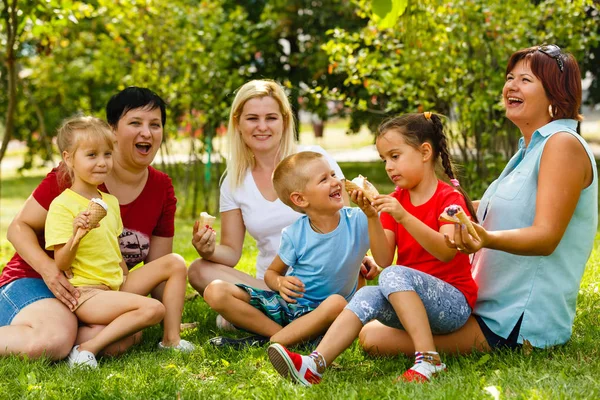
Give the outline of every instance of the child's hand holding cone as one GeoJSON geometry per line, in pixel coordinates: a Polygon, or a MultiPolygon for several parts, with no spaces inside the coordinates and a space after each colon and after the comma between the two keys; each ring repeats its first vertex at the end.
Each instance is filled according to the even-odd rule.
{"type": "Polygon", "coordinates": [[[79,214],[74,221],[74,237],[71,246],[71,250],[75,247],[84,236],[91,230],[99,226],[100,220],[104,218],[107,214],[108,207],[105,202],[98,198],[92,198],[89,203],[87,210],[79,214]],[[86,223],[86,219],[90,220],[86,223]]]}
{"type": "Polygon", "coordinates": [[[375,197],[379,194],[378,190],[368,181],[366,177],[360,175],[351,181],[345,180],[345,188],[349,195],[355,190],[363,192],[363,197],[367,199],[371,203],[373,202],[375,197]]]}

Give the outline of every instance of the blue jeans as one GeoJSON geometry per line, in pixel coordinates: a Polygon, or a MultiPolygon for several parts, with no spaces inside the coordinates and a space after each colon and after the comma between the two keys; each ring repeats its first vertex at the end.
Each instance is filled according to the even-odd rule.
{"type": "Polygon", "coordinates": [[[365,286],[356,293],[346,308],[356,314],[363,324],[375,319],[388,326],[400,329],[404,329],[393,307],[387,298],[393,293],[407,291],[415,291],[421,299],[425,308],[433,334],[443,334],[453,332],[465,324],[471,313],[471,309],[462,293],[453,286],[446,282],[427,274],[414,269],[401,266],[390,266],[381,273],[379,280],[379,286],[365,286]]]}
{"type": "Polygon", "coordinates": [[[14,317],[25,307],[39,300],[50,298],[55,298],[42,279],[36,278],[22,278],[11,282],[0,288],[0,327],[10,325],[14,317]]]}

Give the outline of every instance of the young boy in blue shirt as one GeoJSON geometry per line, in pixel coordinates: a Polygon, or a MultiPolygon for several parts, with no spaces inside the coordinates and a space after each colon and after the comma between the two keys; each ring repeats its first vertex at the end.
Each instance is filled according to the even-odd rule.
{"type": "Polygon", "coordinates": [[[357,289],[359,273],[364,255],[370,246],[369,237],[385,237],[378,215],[369,219],[359,208],[344,207],[342,197],[343,185],[322,155],[314,152],[301,152],[290,156],[281,161],[273,173],[273,184],[280,200],[303,215],[294,223],[283,230],[279,252],[266,272],[264,279],[270,291],[222,281],[214,281],[205,289],[204,298],[208,305],[237,327],[261,335],[242,342],[221,337],[212,339],[214,345],[263,344],[268,340],[288,346],[310,340],[324,333],[344,308],[357,289]]]}

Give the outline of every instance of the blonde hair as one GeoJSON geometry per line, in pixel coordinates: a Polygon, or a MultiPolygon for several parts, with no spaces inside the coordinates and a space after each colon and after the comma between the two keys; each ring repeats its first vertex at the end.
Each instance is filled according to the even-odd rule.
{"type": "Polygon", "coordinates": [[[308,163],[317,160],[325,160],[322,154],[310,151],[305,151],[294,154],[283,159],[277,166],[274,171],[272,179],[275,190],[279,198],[282,202],[296,211],[304,213],[304,210],[296,206],[291,200],[291,194],[294,192],[299,192],[304,190],[311,177],[306,172],[306,167],[308,163]]]}
{"type": "MultiPolygon", "coordinates": [[[[111,150],[113,150],[115,138],[113,132],[105,121],[95,117],[78,115],[65,120],[59,128],[57,135],[57,143],[62,156],[63,152],[67,152],[73,154],[82,143],[90,141],[105,141],[111,150]]],[[[63,175],[67,176],[71,179],[73,178],[71,169],[67,166],[66,162],[62,162],[59,167],[63,175]]]]}
{"type": "Polygon", "coordinates": [[[280,160],[296,152],[296,146],[294,134],[295,126],[292,109],[287,96],[282,87],[274,80],[251,80],[239,88],[233,101],[230,112],[227,135],[228,141],[227,167],[225,173],[230,175],[231,190],[235,190],[241,185],[248,170],[254,168],[255,164],[254,155],[244,142],[239,131],[239,121],[244,105],[251,99],[269,96],[277,102],[283,119],[283,130],[276,163],[280,160]]]}

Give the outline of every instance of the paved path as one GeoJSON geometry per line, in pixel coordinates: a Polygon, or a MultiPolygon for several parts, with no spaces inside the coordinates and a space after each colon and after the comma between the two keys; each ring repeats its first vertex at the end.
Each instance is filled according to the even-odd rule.
{"type": "MultiPolygon", "coordinates": [[[[361,148],[349,150],[330,150],[328,151],[337,162],[366,162],[379,161],[380,159],[379,155],[374,145],[361,148]]],[[[597,161],[600,161],[600,144],[596,143],[588,143],[592,150],[597,161]]]]}
{"type": "MultiPolygon", "coordinates": [[[[379,161],[380,158],[374,144],[356,149],[336,150],[329,150],[329,152],[334,159],[339,162],[370,162],[379,161]]],[[[0,167],[2,172],[6,172],[11,170],[15,170],[21,166],[23,162],[21,158],[8,158],[3,161],[0,167]]],[[[188,155],[173,155],[168,158],[167,162],[172,163],[176,162],[181,163],[186,163],[190,161],[188,155]]],[[[596,143],[589,143],[595,156],[596,160],[600,161],[600,144],[596,143]]],[[[160,165],[162,160],[159,152],[154,160],[153,165],[160,165]]],[[[220,162],[221,160],[218,155],[213,155],[212,162],[220,162]]],[[[208,158],[205,154],[202,159],[203,163],[207,163],[208,158]]],[[[57,163],[60,161],[57,156],[57,163]]]]}

